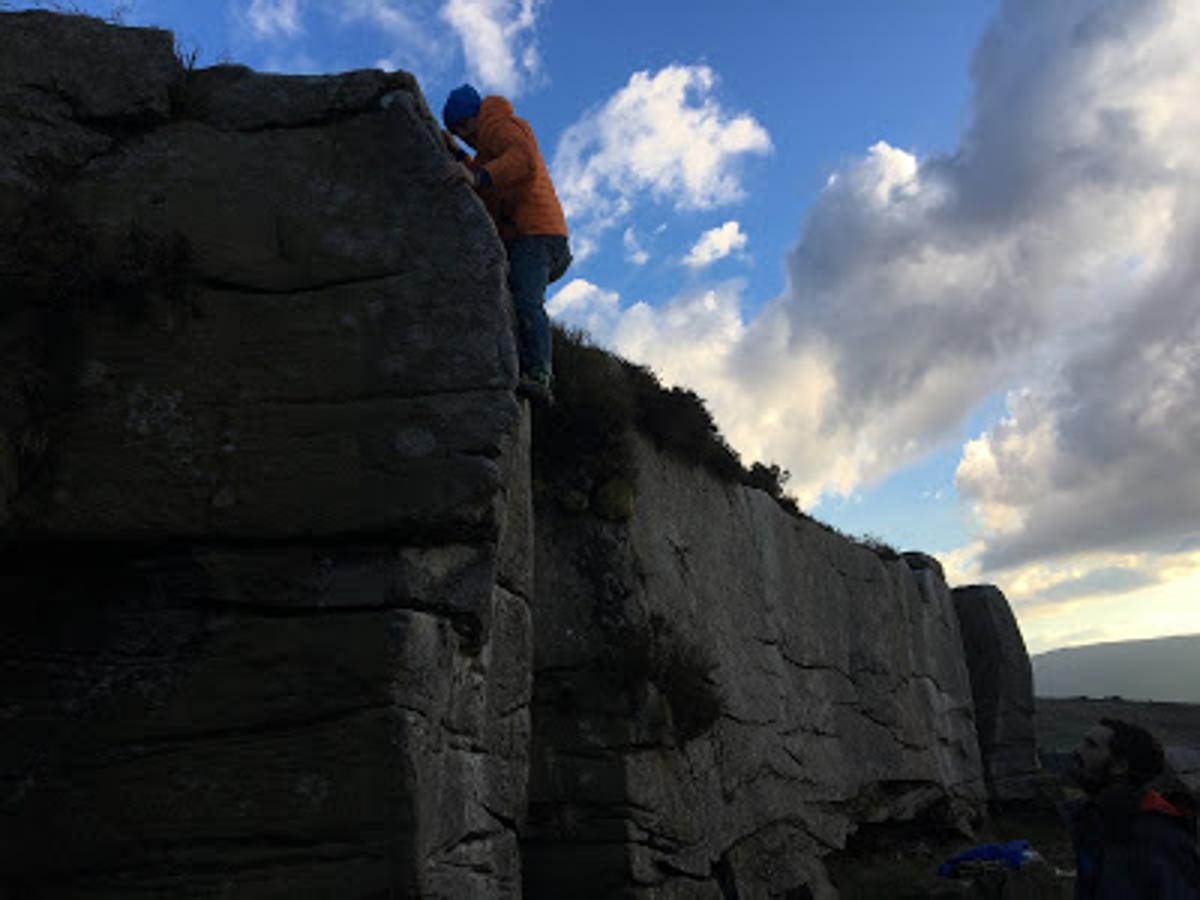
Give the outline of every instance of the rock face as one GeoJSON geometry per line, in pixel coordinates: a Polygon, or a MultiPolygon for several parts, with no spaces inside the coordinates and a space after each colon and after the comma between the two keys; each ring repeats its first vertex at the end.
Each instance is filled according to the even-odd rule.
{"type": "Polygon", "coordinates": [[[411,75],[364,71],[322,78],[264,76],[236,66],[186,71],[164,31],[111,27],[81,16],[0,13],[0,593],[6,602],[0,654],[0,897],[125,898],[695,898],[835,896],[822,861],[878,826],[965,828],[985,804],[983,747],[993,788],[1020,767],[1005,755],[1021,738],[1015,675],[984,694],[965,665],[991,640],[1007,666],[1024,650],[1011,619],[989,637],[958,616],[936,560],[874,552],[782,509],[764,492],[725,483],[638,440],[631,445],[637,476],[610,479],[595,494],[533,500],[529,411],[514,398],[515,353],[503,249],[481,203],[467,187],[447,188],[441,138],[411,75]],[[986,741],[975,734],[974,703],[985,711],[986,741]]]}
{"type": "Polygon", "coordinates": [[[553,498],[537,504],[536,541],[534,743],[529,825],[523,848],[526,896],[693,898],[830,896],[820,857],[845,846],[860,824],[906,821],[950,825],[978,814],[984,794],[968,677],[950,595],[938,568],[889,560],[809,522],[789,517],[763,492],[724,484],[639,442],[634,513],[625,525],[565,512],[553,498]]]}
{"type": "Polygon", "coordinates": [[[0,632],[0,892],[23,897],[501,897],[519,893],[518,833],[525,811],[532,634],[528,420],[514,397],[515,359],[502,249],[483,208],[468,189],[446,190],[438,132],[410,75],[361,72],[326,78],[270,77],[231,67],[185,73],[165,32],[110,27],[81,16],[0,14],[0,560],[6,626],[0,632]]]}
{"type": "Polygon", "coordinates": [[[1031,799],[1037,794],[1036,775],[1039,769],[1033,720],[1034,704],[1031,664],[1018,626],[1004,594],[992,585],[956,588],[953,592],[954,606],[959,619],[971,681],[980,749],[984,764],[990,798],[1000,804],[1031,799]]]}

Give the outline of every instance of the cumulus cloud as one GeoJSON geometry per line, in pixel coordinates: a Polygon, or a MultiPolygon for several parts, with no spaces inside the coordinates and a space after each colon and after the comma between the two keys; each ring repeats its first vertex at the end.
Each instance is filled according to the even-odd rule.
{"type": "Polygon", "coordinates": [[[606,291],[583,278],[575,278],[562,287],[547,301],[546,308],[549,315],[564,326],[584,330],[596,341],[611,342],[613,330],[620,314],[620,301],[617,292],[606,291]]]}
{"type": "Polygon", "coordinates": [[[535,27],[541,0],[447,0],[440,14],[460,38],[469,72],[480,86],[512,96],[520,93],[540,73],[540,60],[537,47],[535,27]]]}
{"type": "MultiPolygon", "coordinates": [[[[977,562],[987,574],[1080,552],[1137,552],[1140,579],[1153,559],[1200,547],[1200,339],[1192,255],[1199,242],[1200,126],[1199,6],[1164,0],[1006,1],[975,52],[970,123],[954,151],[922,158],[882,140],[832,176],[802,223],[799,242],[787,258],[787,288],[751,322],[742,317],[735,290],[706,306],[694,293],[658,309],[636,304],[621,311],[610,333],[636,359],[653,363],[707,396],[722,428],[746,457],[773,460],[791,470],[800,499],[843,493],[887,475],[951,441],[967,415],[998,391],[1011,391],[1010,416],[965,449],[957,486],[978,513],[982,530],[977,562]],[[672,320],[684,335],[707,334],[704,360],[665,326],[672,320]]],[[[729,164],[770,147],[765,131],[749,116],[731,116],[713,105],[703,69],[674,68],[640,75],[567,134],[554,160],[573,215],[585,222],[620,217],[640,192],[695,210],[735,198],[740,186],[729,164]],[[712,148],[689,170],[685,157],[693,143],[712,148]],[[691,115],[712,127],[679,127],[691,115]]],[[[1114,565],[1098,558],[1074,578],[1114,565]]]]}
{"type": "Polygon", "coordinates": [[[428,23],[419,18],[416,9],[404,9],[394,0],[340,0],[339,9],[343,23],[366,23],[377,28],[404,47],[417,46],[432,40],[428,23]]]}
{"type": "Polygon", "coordinates": [[[639,266],[645,265],[649,260],[649,254],[641,245],[640,241],[633,227],[631,226],[625,229],[623,240],[627,261],[639,266]]]}
{"type": "MultiPolygon", "coordinates": [[[[1082,553],[1065,558],[1034,561],[986,573],[986,579],[1001,584],[1013,607],[1031,653],[1069,644],[1109,639],[1126,639],[1200,630],[1200,607],[1194,601],[1200,586],[1200,552],[1166,557],[1156,553],[1120,553],[1099,551],[1082,553]],[[1087,635],[1080,631],[1080,622],[1087,622],[1087,635]]],[[[979,556],[987,545],[983,542],[941,557],[951,583],[973,583],[985,578],[979,556]]]]}
{"type": "Polygon", "coordinates": [[[744,248],[748,240],[747,235],[740,230],[740,225],[736,220],[731,220],[718,227],[705,231],[683,260],[686,266],[700,270],[716,261],[744,248]]]}
{"type": "Polygon", "coordinates": [[[262,38],[297,37],[303,31],[300,19],[300,0],[252,0],[246,11],[246,19],[255,35],[262,38]]]}
{"type": "MultiPolygon", "coordinates": [[[[922,160],[883,141],[830,179],[804,223],[800,243],[788,259],[788,289],[749,330],[734,369],[755,398],[786,380],[796,357],[810,356],[830,386],[817,430],[771,441],[770,450],[811,485],[836,490],[884,476],[940,445],[976,405],[998,389],[1020,387],[1016,424],[1000,425],[985,443],[968,447],[958,486],[975,501],[988,533],[987,565],[997,566],[1042,552],[1068,552],[1099,543],[1126,544],[1158,522],[1159,536],[1178,535],[1188,515],[1200,522],[1200,498],[1182,461],[1199,447],[1190,410],[1198,407],[1190,273],[1185,267],[1199,236],[1190,217],[1198,174],[1188,152],[1200,132],[1200,111],[1190,99],[1200,87],[1200,65],[1191,49],[1200,37],[1200,8],[1167,2],[1046,4],[1009,0],[975,53],[973,119],[957,150],[922,160]],[[1128,355],[1128,386],[1111,381],[1122,353],[1128,355]]],[[[782,407],[730,410],[729,418],[790,414],[786,397],[782,407]]]]}
{"type": "MultiPolygon", "coordinates": [[[[540,71],[536,32],[539,8],[544,0],[241,0],[239,19],[255,38],[299,42],[307,35],[323,35],[329,28],[366,27],[390,43],[387,53],[374,64],[393,68],[445,72],[460,46],[465,70],[480,89],[518,95],[538,79],[540,71]]],[[[316,46],[307,42],[293,51],[313,57],[316,46]]]]}
{"type": "MultiPolygon", "coordinates": [[[[960,493],[971,502],[990,539],[981,561],[987,568],[1003,568],[1033,559],[1062,556],[1086,550],[1124,548],[1168,554],[1187,552],[1200,544],[1200,468],[1195,463],[1200,447],[1200,324],[1195,265],[1180,265],[1150,290],[1151,299],[1116,318],[1093,345],[1066,362],[1059,378],[1009,399],[1009,416],[966,447],[956,476],[960,493]]],[[[1183,229],[1193,247],[1200,230],[1183,229]]]]}
{"type": "Polygon", "coordinates": [[[718,78],[710,67],[673,65],[653,73],[646,71],[634,73],[624,87],[567,129],[557,145],[552,167],[564,208],[573,225],[593,233],[615,226],[638,202],[648,200],[669,204],[678,209],[708,209],[736,202],[744,196],[738,167],[747,155],[765,154],[772,148],[768,132],[750,114],[726,112],[716,97],[718,78]]]}

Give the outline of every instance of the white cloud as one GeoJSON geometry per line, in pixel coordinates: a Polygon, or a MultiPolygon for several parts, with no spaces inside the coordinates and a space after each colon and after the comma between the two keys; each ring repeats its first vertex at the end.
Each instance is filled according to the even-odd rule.
{"type": "MultiPolygon", "coordinates": [[[[460,46],[463,54],[462,64],[480,88],[517,95],[538,76],[539,66],[536,44],[537,11],[543,0],[240,0],[239,24],[254,37],[279,43],[288,40],[291,53],[311,59],[322,56],[315,41],[334,31],[356,28],[372,31],[389,44],[384,55],[360,59],[357,64],[443,75],[453,63],[460,46]]],[[[305,67],[305,71],[320,71],[315,65],[305,67]]]]}
{"type": "Polygon", "coordinates": [[[547,314],[564,326],[583,329],[594,341],[609,342],[620,311],[619,295],[614,292],[606,291],[582,278],[575,278],[558,290],[546,303],[547,314]]]}
{"type": "Polygon", "coordinates": [[[402,9],[394,0],[339,0],[338,8],[343,22],[352,23],[365,22],[374,26],[403,46],[412,46],[432,39],[428,25],[420,21],[413,10],[402,9]]]}
{"type": "Polygon", "coordinates": [[[682,262],[693,269],[703,268],[718,260],[744,248],[748,239],[746,234],[741,231],[738,221],[731,220],[718,227],[706,231],[691,249],[682,262]]]}
{"type": "Polygon", "coordinates": [[[535,29],[540,0],[447,0],[440,14],[457,34],[462,44],[468,69],[479,87],[513,96],[518,95],[540,73],[540,60],[537,49],[535,29]]]}
{"type": "Polygon", "coordinates": [[[626,253],[626,260],[635,265],[641,266],[646,264],[649,260],[649,254],[642,246],[633,227],[631,226],[626,228],[623,238],[623,242],[626,253]]]}
{"type": "Polygon", "coordinates": [[[729,114],[716,99],[717,76],[709,67],[672,65],[653,74],[645,70],[632,75],[627,85],[567,129],[558,143],[552,167],[564,208],[573,225],[594,235],[619,223],[638,201],[649,200],[668,203],[679,209],[707,209],[736,202],[744,196],[737,166],[746,155],[767,153],[772,147],[767,131],[748,113],[729,114]]]}
{"type": "Polygon", "coordinates": [[[828,385],[817,428],[801,436],[776,435],[767,451],[815,489],[839,491],[883,477],[949,440],[968,413],[999,388],[1022,386],[1021,448],[1009,441],[1000,453],[1002,425],[990,447],[971,445],[961,488],[980,491],[989,465],[997,472],[980,505],[992,541],[1033,553],[1053,529],[1076,536],[1055,541],[1064,550],[1101,540],[1097,516],[1087,528],[1078,521],[1083,493],[1058,494],[1083,475],[1070,464],[1086,444],[1109,453],[1105,466],[1088,475],[1096,490],[1091,506],[1142,532],[1154,515],[1168,532],[1189,512],[1200,522],[1200,491],[1193,491],[1178,444],[1198,448],[1186,408],[1200,408],[1200,385],[1191,373],[1192,273],[1178,278],[1200,237],[1187,212],[1196,202],[1197,166],[1182,150],[1200,138],[1200,112],[1190,98],[1200,89],[1200,64],[1191,49],[1200,38],[1200,7],[1162,2],[1039,4],[1010,0],[976,52],[974,117],[957,151],[921,159],[881,141],[829,180],[804,223],[800,242],[788,259],[788,289],[748,330],[733,367],[749,398],[785,393],[798,359],[809,357],[828,385]],[[1142,361],[1127,390],[1099,389],[1119,347],[1134,350],[1142,361]],[[1159,376],[1146,356],[1165,346],[1166,334],[1176,335],[1159,376]],[[1032,530],[1057,495],[1062,503],[1053,528],[1032,530]],[[1144,487],[1171,478],[1175,495],[1148,497],[1144,487]],[[1158,416],[1130,415],[1131,406],[1152,397],[1158,416]],[[1082,366],[1082,355],[1110,335],[1094,365],[1082,366]],[[1086,424],[1102,421],[1112,437],[1085,436],[1086,424]],[[1165,328],[1159,338],[1141,324],[1143,314],[1165,328]],[[1102,484],[1115,496],[1101,504],[1102,484]]]}
{"type": "MultiPolygon", "coordinates": [[[[752,322],[740,316],[735,291],[721,290],[707,307],[695,292],[657,309],[635,304],[621,313],[612,329],[613,346],[706,395],[722,429],[746,458],[776,461],[793,472],[792,486],[806,503],[828,492],[846,495],[915,461],[955,437],[964,418],[997,390],[1013,389],[1010,417],[966,448],[957,485],[978,511],[983,528],[978,560],[990,574],[1048,557],[1093,552],[1170,556],[1200,542],[1200,360],[1194,251],[1200,240],[1200,140],[1200,56],[1200,6],[1157,0],[1122,3],[1088,0],[1051,4],[1007,0],[975,53],[972,120],[954,152],[921,158],[881,140],[831,178],[803,222],[799,243],[787,259],[788,288],[752,322]]],[[[736,119],[715,107],[708,70],[672,67],[657,74],[642,73],[565,135],[554,160],[573,214],[585,225],[611,226],[646,194],[683,208],[704,208],[736,198],[740,185],[728,164],[769,147],[765,132],[747,115],[727,142],[712,137],[736,119]],[[692,169],[684,159],[693,142],[708,149],[692,169]]]]}
{"type": "Polygon", "coordinates": [[[1200,319],[1196,319],[1198,268],[1181,267],[1154,290],[1152,299],[1116,319],[1095,344],[1066,363],[1059,378],[1010,400],[1010,416],[967,446],[957,472],[959,491],[972,505],[989,539],[983,562],[992,569],[1033,559],[1065,556],[1086,550],[1126,548],[1170,554],[1200,546],[1200,469],[1195,462],[1200,451],[1200,319]]]}
{"type": "MultiPolygon", "coordinates": [[[[723,433],[747,461],[787,461],[794,474],[789,486],[803,503],[816,502],[827,472],[839,473],[839,459],[812,437],[819,429],[833,386],[830,370],[818,351],[780,359],[779,378],[750,388],[737,369],[739,355],[753,342],[769,353],[781,354],[783,342],[768,347],[752,336],[741,309],[742,282],[737,280],[687,291],[656,307],[640,301],[622,307],[619,295],[577,278],[547,302],[548,311],[562,323],[586,329],[593,340],[627,358],[651,366],[665,384],[689,387],[705,399],[723,433]],[[760,393],[747,395],[749,388],[760,393]]],[[[851,486],[849,479],[841,477],[847,493],[851,486]]]]}
{"type": "Polygon", "coordinates": [[[300,0],[252,0],[246,12],[246,19],[256,36],[264,38],[275,38],[279,37],[294,38],[300,35],[303,30],[300,20],[300,0]]]}
{"type": "Polygon", "coordinates": [[[1200,632],[1200,604],[1195,603],[1196,592],[1200,587],[1200,552],[1165,555],[1150,553],[1085,552],[1065,559],[1027,562],[1002,569],[984,570],[980,561],[987,545],[982,541],[940,557],[950,584],[963,584],[994,580],[1001,585],[1017,616],[1028,650],[1035,653],[1066,645],[1107,640],[1146,638],[1170,634],[1200,632]]]}

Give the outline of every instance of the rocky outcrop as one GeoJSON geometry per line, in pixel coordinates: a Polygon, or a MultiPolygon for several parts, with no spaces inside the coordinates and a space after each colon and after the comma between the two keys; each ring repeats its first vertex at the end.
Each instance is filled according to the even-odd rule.
{"type": "Polygon", "coordinates": [[[790,517],[764,492],[726,484],[638,440],[633,513],[624,524],[566,512],[560,498],[544,497],[537,507],[536,655],[533,770],[524,862],[526,897],[701,897],[831,896],[820,858],[845,846],[861,824],[894,822],[949,827],[979,815],[983,783],[958,624],[940,569],[880,556],[810,521],[790,517]]]}
{"type": "Polygon", "coordinates": [[[532,479],[530,413],[514,398],[515,356],[503,248],[474,193],[445,185],[441,139],[412,76],[368,71],[321,78],[264,76],[233,65],[188,72],[163,31],[111,27],[81,16],[0,14],[0,593],[6,601],[0,652],[0,891],[20,898],[571,897],[833,897],[822,859],[876,828],[963,829],[980,815],[986,794],[962,635],[940,567],[929,556],[875,552],[783,508],[764,491],[724,482],[638,438],[628,445],[630,471],[565,498],[532,479]]]}
{"type": "Polygon", "coordinates": [[[970,674],[980,751],[984,763],[990,799],[999,804],[1029,800],[1038,795],[1036,776],[1039,770],[1034,723],[1034,702],[1031,664],[1016,620],[1003,593],[993,586],[979,585],[953,589],[953,598],[962,633],[965,655],[970,674]]]}
{"type": "Polygon", "coordinates": [[[531,533],[527,421],[512,392],[515,363],[502,248],[482,207],[468,189],[446,190],[438,132],[410,75],[363,72],[328,78],[269,77],[230,67],[186,73],[166,32],[109,27],[85,17],[27,13],[0,15],[0,432],[0,593],[5,601],[0,690],[0,892],[23,897],[500,897],[519,893],[518,833],[524,814],[529,741],[531,533]]]}

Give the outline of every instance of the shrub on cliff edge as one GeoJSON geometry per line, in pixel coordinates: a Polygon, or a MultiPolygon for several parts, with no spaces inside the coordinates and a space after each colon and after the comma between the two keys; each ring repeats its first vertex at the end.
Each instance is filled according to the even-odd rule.
{"type": "Polygon", "coordinates": [[[636,474],[630,438],[635,431],[651,439],[659,448],[690,464],[701,466],[721,480],[763,489],[793,516],[803,516],[795,500],[783,492],[789,474],[778,466],[756,463],[748,470],[721,434],[703,400],[690,389],[665,388],[649,368],[633,364],[591,344],[583,332],[554,326],[555,407],[539,411],[534,421],[534,467],[538,480],[562,497],[590,494],[616,477],[633,484],[636,474]]]}

